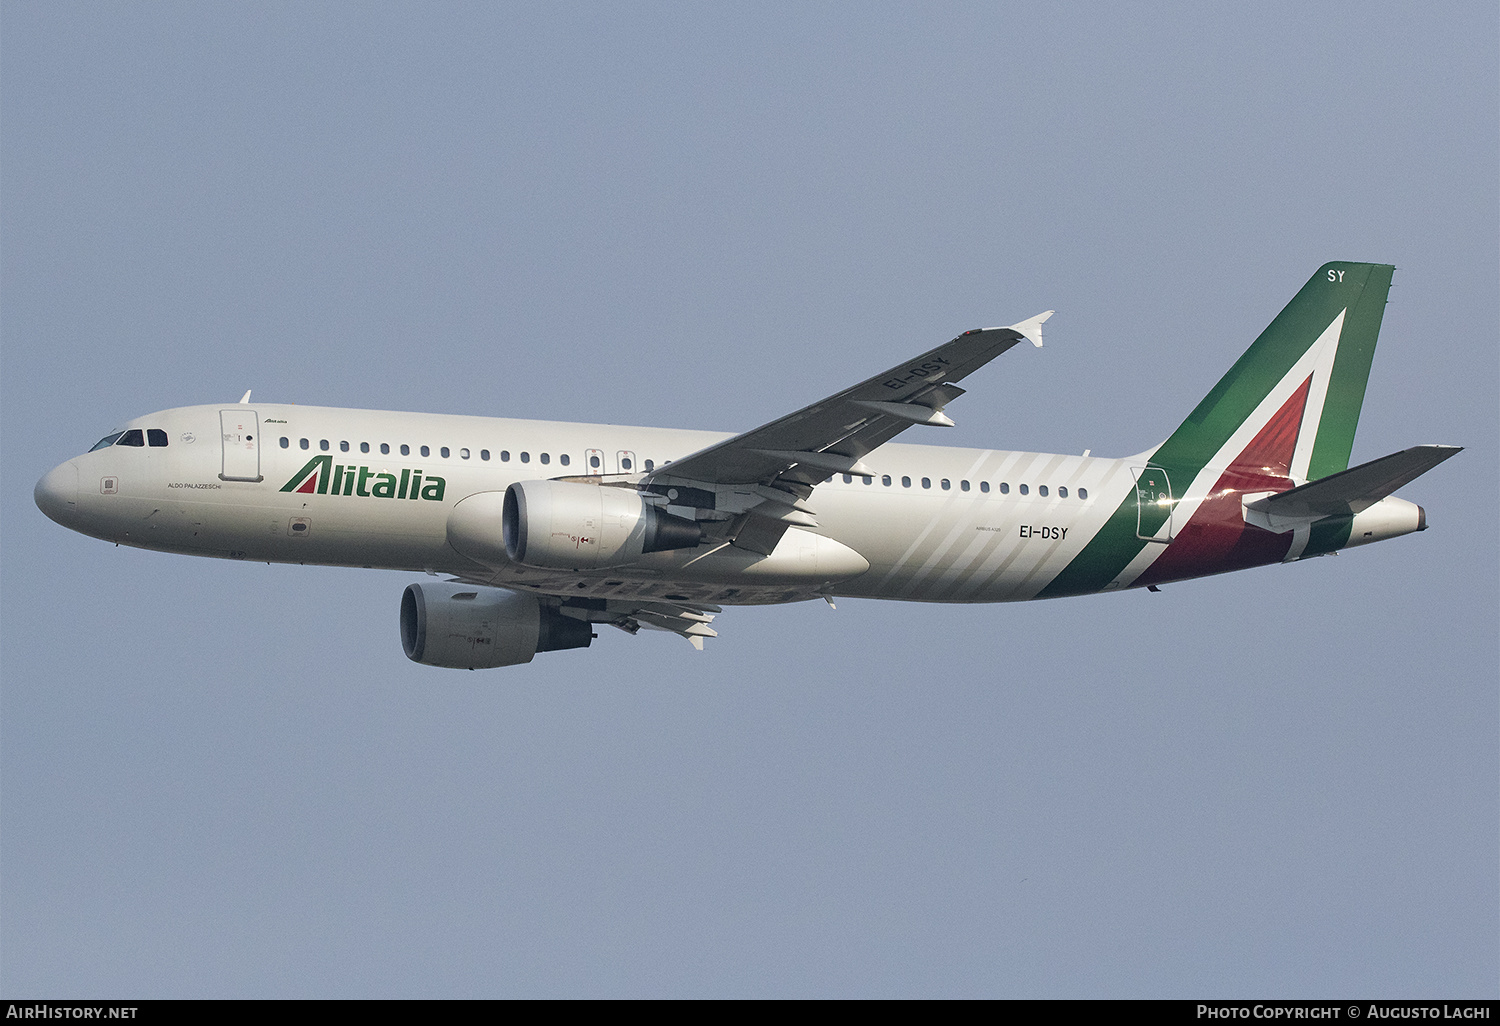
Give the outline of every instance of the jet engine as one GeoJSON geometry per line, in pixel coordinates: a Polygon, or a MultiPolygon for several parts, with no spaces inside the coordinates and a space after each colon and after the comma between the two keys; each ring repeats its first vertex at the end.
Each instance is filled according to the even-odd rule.
{"type": "MultiPolygon", "coordinates": [[[[556,481],[525,481],[511,484],[505,492],[502,516],[502,533],[506,556],[512,561],[539,568],[574,570],[598,569],[630,563],[646,553],[696,547],[703,536],[698,523],[668,514],[647,503],[641,493],[631,489],[556,481]]],[[[462,503],[453,513],[457,519],[462,503]]]]}
{"type": "Polygon", "coordinates": [[[537,597],[504,589],[448,583],[410,584],[401,597],[400,628],[404,652],[413,661],[441,667],[476,669],[529,663],[537,652],[589,647],[593,637],[591,624],[543,607],[537,597]]]}

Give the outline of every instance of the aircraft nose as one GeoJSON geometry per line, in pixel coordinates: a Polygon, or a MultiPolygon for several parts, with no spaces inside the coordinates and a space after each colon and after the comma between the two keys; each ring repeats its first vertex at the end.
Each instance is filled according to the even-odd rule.
{"type": "Polygon", "coordinates": [[[51,519],[65,526],[76,517],[79,480],[78,468],[74,462],[68,461],[54,468],[41,478],[34,489],[34,500],[39,509],[51,519]]]}

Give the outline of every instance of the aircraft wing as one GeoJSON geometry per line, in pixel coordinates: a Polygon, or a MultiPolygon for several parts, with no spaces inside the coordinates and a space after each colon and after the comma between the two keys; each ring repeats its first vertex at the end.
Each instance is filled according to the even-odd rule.
{"type": "Polygon", "coordinates": [[[814,486],[836,472],[870,477],[874,472],[861,458],[912,425],[953,426],[943,407],[965,391],[954,384],[1024,339],[1042,346],[1041,326],[1054,312],[1049,310],[1014,326],[968,330],[947,343],[796,412],[671,462],[646,475],[639,485],[644,490],[667,494],[669,486],[691,489],[696,498],[681,505],[701,505],[705,497],[731,486],[758,489],[760,509],[738,510],[768,522],[745,534],[749,522],[741,519],[727,535],[739,546],[769,553],[788,524],[816,526],[806,501],[814,486]]]}

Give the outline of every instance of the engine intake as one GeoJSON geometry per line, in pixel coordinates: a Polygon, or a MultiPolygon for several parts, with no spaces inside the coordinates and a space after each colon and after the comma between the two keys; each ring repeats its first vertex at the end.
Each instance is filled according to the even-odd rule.
{"type": "MultiPolygon", "coordinates": [[[[631,489],[557,481],[525,481],[511,484],[505,492],[502,515],[502,533],[506,557],[515,562],[546,569],[599,569],[631,563],[645,553],[696,547],[703,536],[699,524],[664,512],[646,502],[641,493],[631,489]]],[[[457,519],[462,503],[453,512],[457,519]]],[[[455,533],[450,519],[450,537],[455,533]]]]}
{"type": "Polygon", "coordinates": [[[499,588],[446,583],[410,584],[403,593],[400,612],[400,634],[406,657],[426,665],[472,669],[497,667],[529,663],[536,653],[588,647],[593,637],[591,624],[543,607],[537,597],[499,588]]]}

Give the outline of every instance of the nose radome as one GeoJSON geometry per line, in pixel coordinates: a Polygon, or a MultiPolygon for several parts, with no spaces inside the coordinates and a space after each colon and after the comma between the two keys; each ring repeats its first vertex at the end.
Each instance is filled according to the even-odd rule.
{"type": "Polygon", "coordinates": [[[79,477],[76,463],[69,461],[54,468],[41,478],[34,489],[34,499],[39,509],[52,520],[65,525],[76,515],[79,477]]]}

